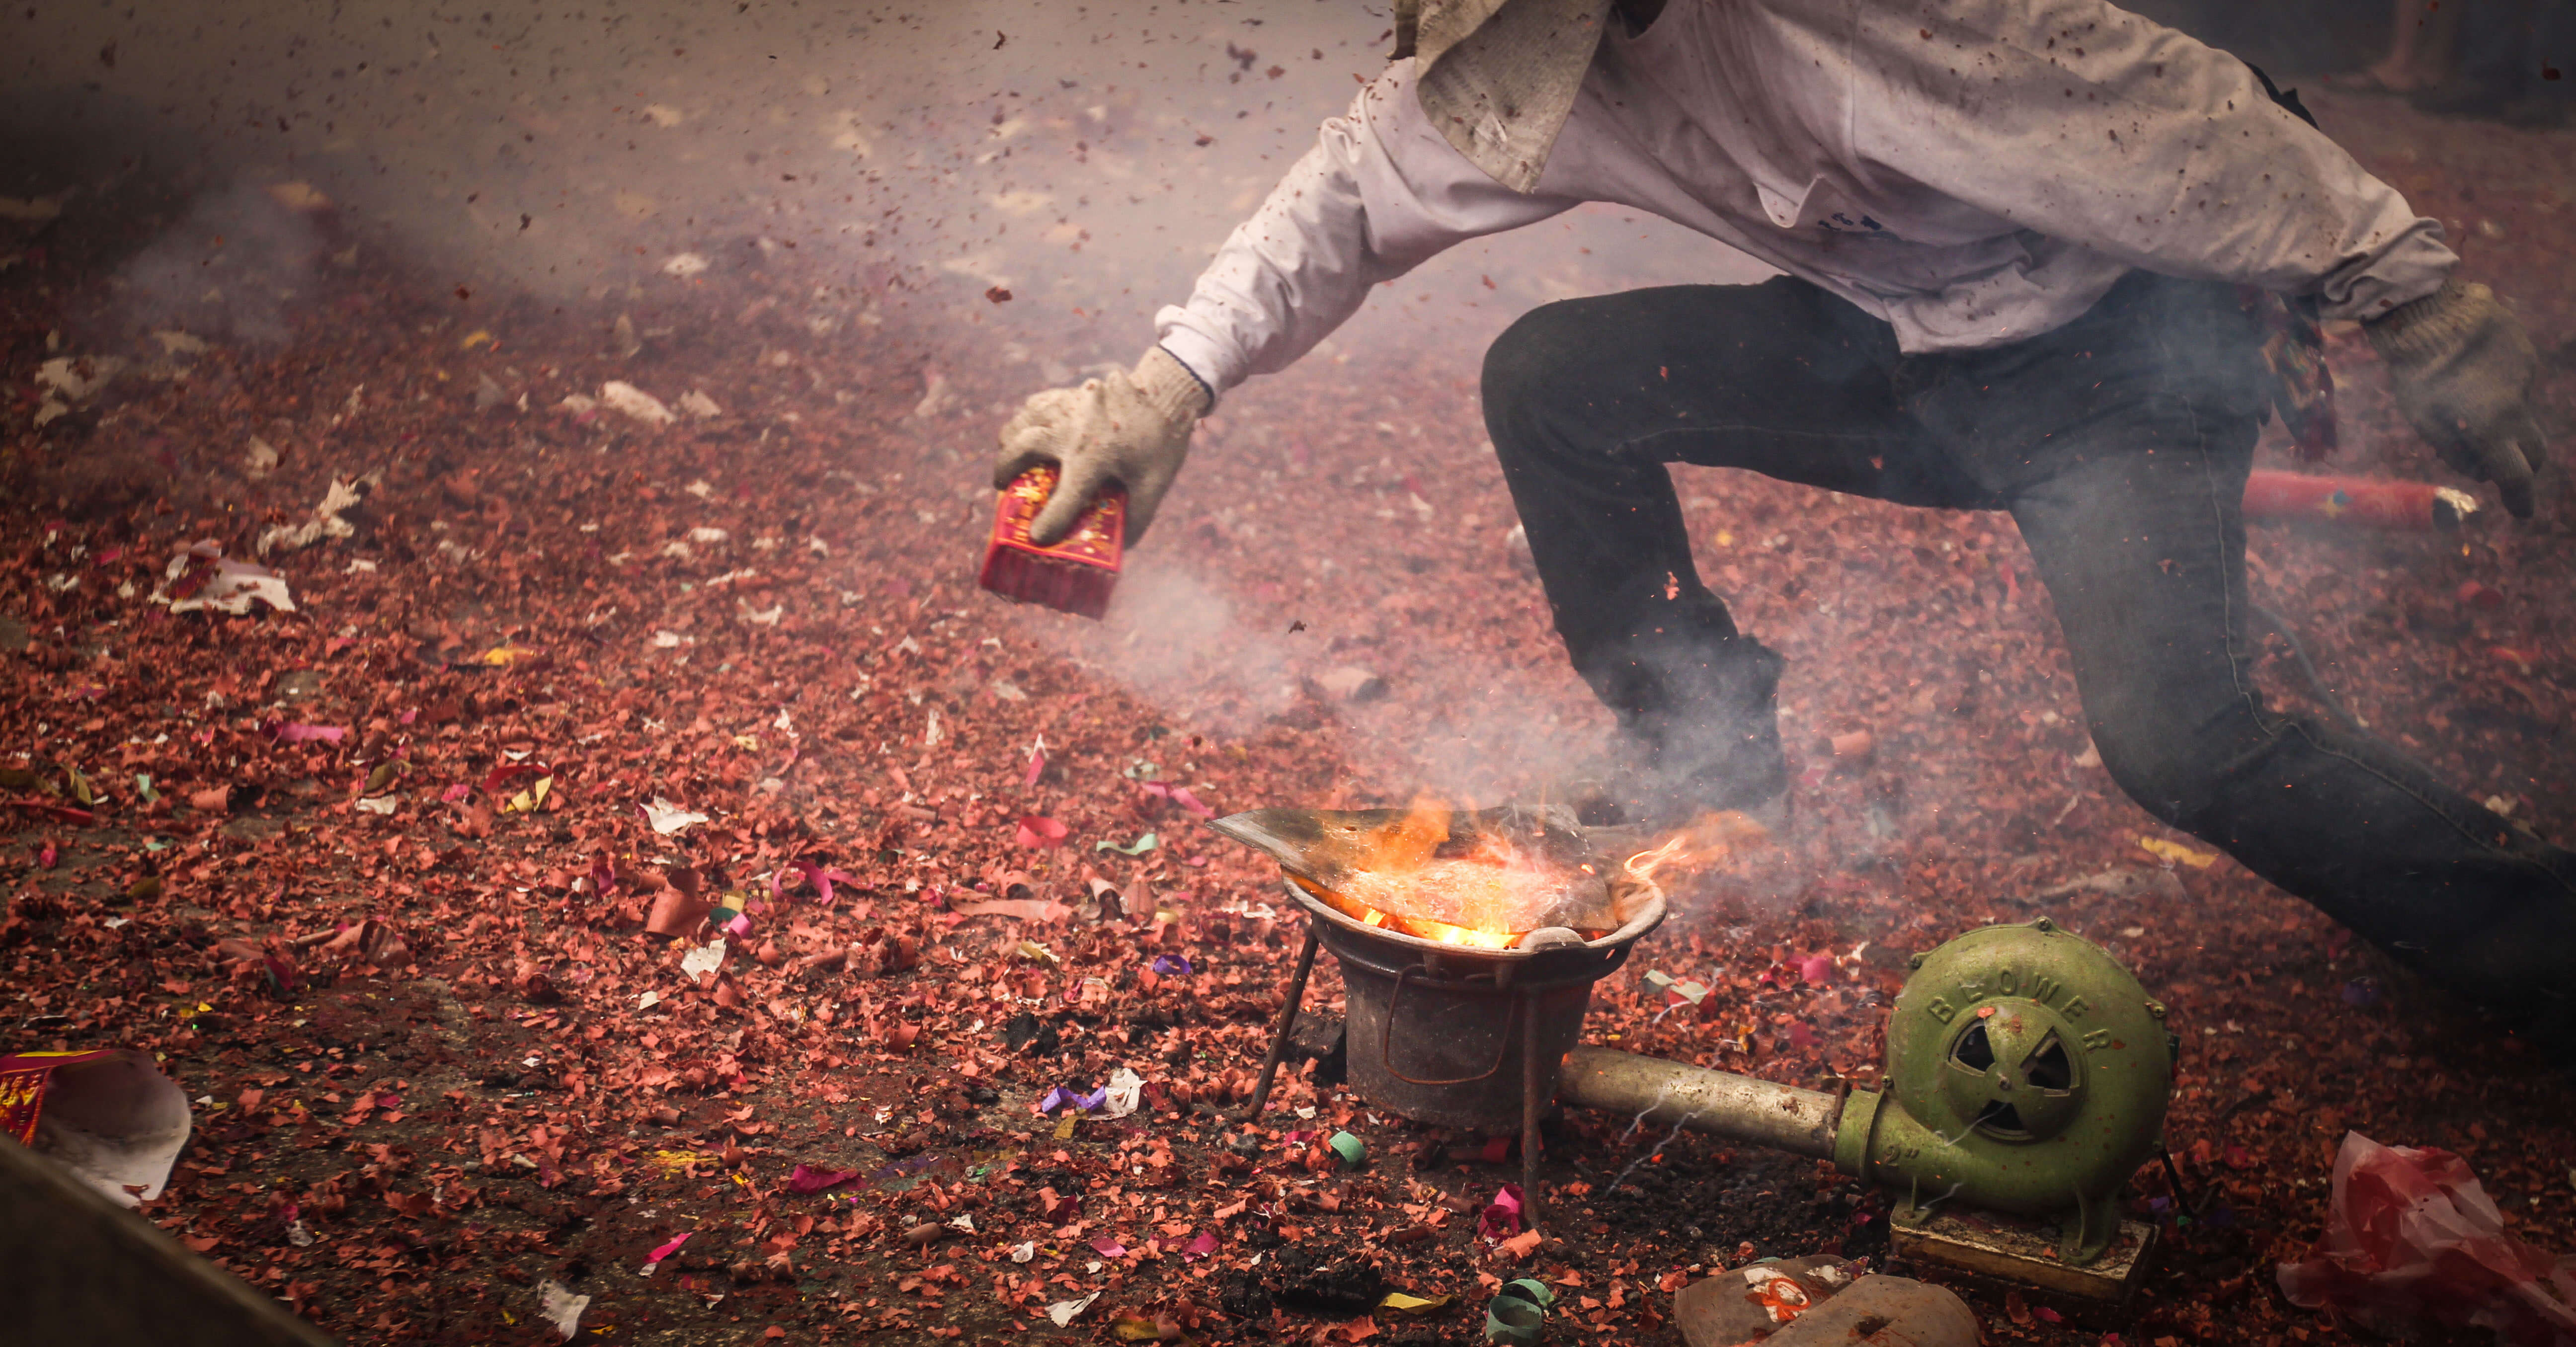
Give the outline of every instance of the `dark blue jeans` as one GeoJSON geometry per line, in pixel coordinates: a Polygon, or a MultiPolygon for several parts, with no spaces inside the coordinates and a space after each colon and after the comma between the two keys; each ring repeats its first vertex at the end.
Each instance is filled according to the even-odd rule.
{"type": "Polygon", "coordinates": [[[2495,1006],[2556,1021],[2576,1004],[2576,860],[2446,786],[2389,744],[2267,708],[2250,672],[2241,498],[2270,391],[2255,328],[2230,287],[2132,273],[2081,320],[2032,340],[1975,353],[1904,358],[1885,324],[1806,282],[1654,289],[1547,305],[1521,318],[1488,352],[1483,381],[1484,414],[1572,663],[1631,730],[1664,742],[1699,741],[1720,757],[1769,733],[1776,658],[1742,633],[1697,576],[1666,463],[1742,468],[1792,482],[1912,505],[2011,511],[2054,601],[2095,745],[2114,780],[2149,813],[2214,845],[2448,987],[2495,1006]]]}

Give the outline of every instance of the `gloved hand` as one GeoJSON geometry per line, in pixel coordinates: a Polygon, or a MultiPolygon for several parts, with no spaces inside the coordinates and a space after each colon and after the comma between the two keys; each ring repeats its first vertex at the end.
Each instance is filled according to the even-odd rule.
{"type": "Polygon", "coordinates": [[[1052,545],[1071,531],[1081,512],[1108,482],[1115,481],[1127,489],[1125,540],[1131,544],[1143,535],[1186,456],[1191,432],[1210,402],[1208,390],[1188,368],[1157,345],[1130,371],[1087,380],[1079,386],[1035,393],[1003,428],[993,483],[998,491],[1031,467],[1050,462],[1060,466],[1059,483],[1030,526],[1030,539],[1042,546],[1052,545]]]}
{"type": "Polygon", "coordinates": [[[2545,462],[2546,446],[2530,402],[2538,367],[2536,350],[2519,321],[2496,301],[2488,287],[2451,278],[2436,293],[2400,306],[2364,326],[2376,350],[2390,368],[2395,399],[2412,424],[2451,467],[2467,476],[2496,483],[2511,514],[2528,519],[2534,510],[2534,477],[2545,462]]]}

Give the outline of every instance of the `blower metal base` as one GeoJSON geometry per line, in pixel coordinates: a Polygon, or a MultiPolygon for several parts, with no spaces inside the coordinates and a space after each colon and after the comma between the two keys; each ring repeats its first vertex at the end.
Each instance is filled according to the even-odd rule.
{"type": "Polygon", "coordinates": [[[2066,1298],[2061,1310],[2121,1310],[2149,1270],[2157,1235],[2156,1227],[2124,1219],[2110,1247],[2090,1265],[2070,1266],[2055,1255],[2063,1232],[2055,1222],[2019,1220],[1982,1211],[1970,1216],[1936,1213],[1915,1218],[1900,1210],[1889,1223],[1891,1254],[1943,1279],[1993,1282],[2006,1288],[2034,1288],[2066,1298]]]}

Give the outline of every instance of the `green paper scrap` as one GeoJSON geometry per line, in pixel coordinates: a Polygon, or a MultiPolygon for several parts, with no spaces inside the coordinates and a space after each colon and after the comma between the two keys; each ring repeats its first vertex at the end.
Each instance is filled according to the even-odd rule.
{"type": "Polygon", "coordinates": [[[1158,835],[1150,831],[1141,835],[1131,845],[1121,846],[1105,839],[1095,840],[1095,851],[1106,850],[1130,856],[1139,856],[1155,849],[1158,845],[1158,835]]]}
{"type": "Polygon", "coordinates": [[[1531,1278],[1522,1278],[1506,1283],[1497,1294],[1501,1296],[1514,1296],[1529,1301],[1543,1309],[1553,1305],[1556,1299],[1555,1293],[1542,1282],[1531,1278]]]}
{"type": "Polygon", "coordinates": [[[1365,1162],[1367,1152],[1365,1145],[1359,1138],[1345,1131],[1334,1133],[1327,1143],[1340,1158],[1346,1168],[1357,1168],[1365,1162]]]}
{"type": "Polygon", "coordinates": [[[1545,1310],[1518,1296],[1498,1294],[1489,1304],[1484,1336],[1487,1344],[1504,1344],[1508,1347],[1534,1347],[1545,1338],[1545,1310]]]}
{"type": "Polygon", "coordinates": [[[158,800],[160,795],[155,786],[153,779],[149,774],[136,773],[135,780],[138,798],[147,803],[158,800]]]}

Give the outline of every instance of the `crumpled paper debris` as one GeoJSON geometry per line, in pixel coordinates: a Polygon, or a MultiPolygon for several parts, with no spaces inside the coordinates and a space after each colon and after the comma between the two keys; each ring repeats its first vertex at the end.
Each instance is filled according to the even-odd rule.
{"type": "Polygon", "coordinates": [[[153,602],[165,604],[174,614],[208,610],[247,616],[254,602],[263,603],[280,612],[297,612],[286,577],[267,568],[225,557],[219,542],[205,539],[173,555],[165,568],[165,582],[151,597],[153,602]]]}
{"type": "Polygon", "coordinates": [[[1479,1237],[1498,1241],[1517,1234],[1522,1230],[1523,1194],[1517,1184],[1504,1184],[1479,1215],[1479,1237]]]}
{"type": "Polygon", "coordinates": [[[551,1280],[540,1282],[539,1289],[541,1314],[569,1341],[577,1334],[580,1318],[593,1298],[588,1295],[573,1295],[567,1287],[551,1280]]]}
{"type": "Polygon", "coordinates": [[[135,1050],[113,1049],[69,1052],[32,1052],[0,1057],[0,1132],[55,1160],[125,1207],[159,1197],[191,1130],[191,1109],[181,1087],[160,1072],[150,1055],[135,1050]]]}
{"type": "Polygon", "coordinates": [[[2306,1308],[2331,1307],[2377,1334],[2398,1337],[2430,1320],[2446,1326],[2487,1328],[2512,1347],[2555,1347],[2576,1341],[2576,1256],[2552,1256],[2507,1232],[2500,1211],[2462,1159],[2441,1149],[2381,1145],[2356,1132],[2347,1132],[2336,1161],[2324,1231],[2305,1259],[2277,1266],[2278,1282],[2290,1302],[2306,1308]]]}
{"type": "Polygon", "coordinates": [[[691,826],[712,821],[709,815],[688,810],[662,797],[657,796],[641,807],[649,824],[657,834],[667,836],[676,834],[691,826]]]}
{"type": "Polygon", "coordinates": [[[1042,1114],[1052,1113],[1062,1107],[1088,1112],[1101,1108],[1109,1099],[1110,1089],[1106,1086],[1088,1093],[1080,1093],[1066,1087],[1052,1087],[1039,1103],[1038,1112],[1042,1114]]]}
{"type": "Polygon", "coordinates": [[[706,944],[692,949],[682,957],[680,964],[681,972],[693,979],[703,974],[714,972],[721,968],[726,954],[726,939],[718,936],[706,944]]]}
{"type": "Polygon", "coordinates": [[[676,415],[658,399],[631,384],[621,381],[608,381],[601,386],[598,402],[640,423],[656,426],[669,425],[677,419],[676,415]]]}
{"type": "Polygon", "coordinates": [[[355,535],[355,527],[342,518],[342,512],[363,502],[358,483],[334,477],[323,498],[314,508],[309,518],[300,524],[271,526],[260,534],[255,548],[259,555],[266,556],[276,549],[299,550],[329,538],[347,538],[355,535]]]}
{"type": "Polygon", "coordinates": [[[650,1277],[661,1263],[675,1254],[694,1232],[684,1231],[652,1250],[639,1275],[650,1277]]]}
{"type": "Polygon", "coordinates": [[[1144,1080],[1130,1069],[1122,1066],[1111,1075],[1104,1092],[1106,1116],[1113,1119],[1126,1117],[1136,1112],[1140,1105],[1144,1080]]]}

